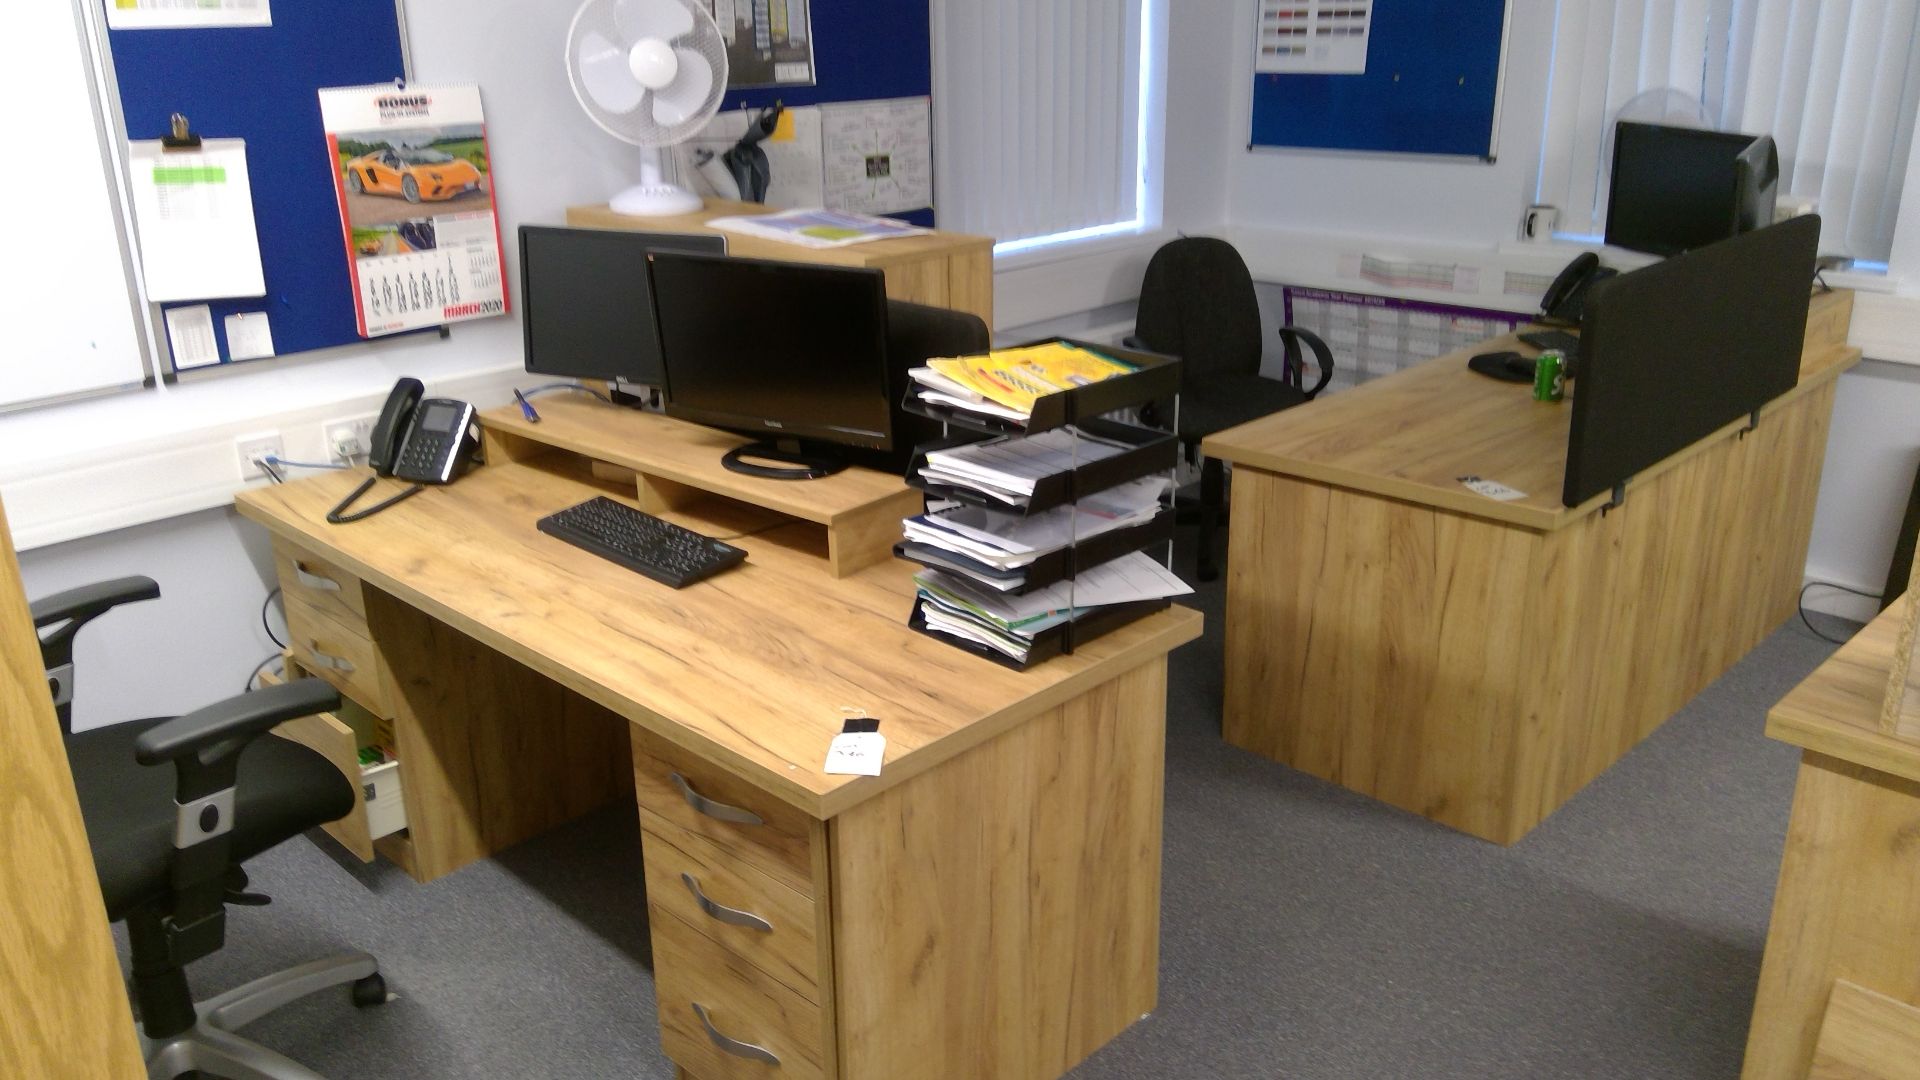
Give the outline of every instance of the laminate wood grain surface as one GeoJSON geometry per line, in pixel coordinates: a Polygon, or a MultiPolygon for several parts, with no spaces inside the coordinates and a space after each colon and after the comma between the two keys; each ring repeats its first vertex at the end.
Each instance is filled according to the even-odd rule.
{"type": "Polygon", "coordinates": [[[1920,1080],[1920,1009],[1842,979],[1835,983],[1822,1024],[1807,1080],[1920,1080]]]}
{"type": "Polygon", "coordinates": [[[0,726],[4,726],[5,751],[0,756],[0,926],[0,1072],[5,1077],[92,1077],[127,1080],[147,1075],[135,1039],[135,1030],[53,704],[49,694],[4,512],[0,507],[0,726]]]}
{"type": "Polygon", "coordinates": [[[1920,783],[1808,749],[1800,766],[1742,1075],[1747,1080],[1803,1080],[1808,1077],[1835,980],[1845,980],[1909,1006],[1920,1004],[1920,783]]]}
{"type": "MultiPolygon", "coordinates": [[[[1610,496],[1602,495],[1571,509],[1560,504],[1572,410],[1569,404],[1535,403],[1527,385],[1500,383],[1469,371],[1465,363],[1475,353],[1521,348],[1516,338],[1504,336],[1363,384],[1356,388],[1216,434],[1203,441],[1204,454],[1241,465],[1541,530],[1559,529],[1598,511],[1610,496]],[[1457,479],[1467,474],[1493,480],[1526,493],[1524,497],[1503,503],[1467,490],[1457,479]]],[[[1762,417],[1790,406],[1794,399],[1826,386],[1859,360],[1860,352],[1844,343],[1853,295],[1843,291],[1813,296],[1799,386],[1762,409],[1762,417]]],[[[1741,420],[1635,476],[1632,486],[1639,486],[1747,425],[1741,420]]]]}
{"type": "MultiPolygon", "coordinates": [[[[431,489],[380,515],[345,527],[325,524],[324,513],[362,478],[353,470],[242,493],[236,501],[241,514],[356,575],[367,585],[525,666],[820,819],[829,818],[1199,635],[1200,614],[1178,606],[1132,624],[1026,673],[1013,672],[907,629],[913,567],[895,560],[843,579],[832,579],[818,528],[802,523],[730,540],[750,553],[745,565],[677,591],[536,531],[536,519],[600,493],[633,502],[632,492],[597,481],[567,455],[545,455],[479,469],[453,485],[431,489]],[[850,707],[880,719],[889,744],[883,775],[857,778],[823,773],[826,748],[850,707]]],[[[713,536],[741,532],[738,512],[703,502],[666,518],[713,536]]],[[[404,666],[387,657],[399,695],[424,692],[425,674],[409,689],[404,666]]],[[[385,636],[371,593],[368,614],[376,640],[385,636]]]]}
{"type": "Polygon", "coordinates": [[[830,822],[835,902],[834,938],[842,1075],[847,1080],[937,1077],[1048,1080],[1065,1072],[1155,1006],[1157,981],[1166,660],[1158,655],[1082,696],[853,809],[830,822]]]}
{"type": "Polygon", "coordinates": [[[1884,774],[1920,784],[1920,741],[1890,734],[1880,727],[1881,710],[1904,607],[1896,602],[1881,613],[1768,712],[1766,735],[1820,754],[1866,766],[1884,774]]]}

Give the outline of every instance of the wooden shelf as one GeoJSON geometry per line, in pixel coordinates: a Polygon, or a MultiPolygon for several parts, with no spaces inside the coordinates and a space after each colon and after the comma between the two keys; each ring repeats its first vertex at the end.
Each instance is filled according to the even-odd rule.
{"type": "Polygon", "coordinates": [[[488,464],[528,460],[560,450],[632,472],[641,507],[650,513],[667,514],[717,496],[825,527],[830,573],[842,578],[890,557],[893,544],[901,538],[900,520],[919,511],[922,497],[898,477],[855,466],[828,477],[803,481],[779,480],[750,476],[726,470],[721,461],[726,452],[753,440],[657,414],[608,405],[583,395],[576,398],[542,398],[537,406],[542,421],[531,423],[513,406],[482,413],[480,417],[488,464]]]}

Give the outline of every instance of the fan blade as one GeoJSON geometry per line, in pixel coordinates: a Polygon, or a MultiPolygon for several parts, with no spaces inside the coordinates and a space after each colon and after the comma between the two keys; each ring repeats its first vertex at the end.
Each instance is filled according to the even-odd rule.
{"type": "Polygon", "coordinates": [[[626,50],[619,47],[597,31],[590,31],[581,38],[578,55],[580,82],[595,104],[609,113],[622,114],[631,112],[640,105],[645,89],[633,76],[629,69],[626,50]]]}
{"type": "Polygon", "coordinates": [[[700,53],[685,49],[675,49],[678,60],[678,72],[671,83],[655,92],[652,112],[655,120],[666,125],[679,124],[696,115],[705,103],[714,81],[713,71],[708,61],[700,53]]]}
{"type": "Polygon", "coordinates": [[[695,24],[695,17],[682,0],[616,0],[614,11],[614,23],[630,44],[649,37],[669,41],[693,31],[695,24]]]}

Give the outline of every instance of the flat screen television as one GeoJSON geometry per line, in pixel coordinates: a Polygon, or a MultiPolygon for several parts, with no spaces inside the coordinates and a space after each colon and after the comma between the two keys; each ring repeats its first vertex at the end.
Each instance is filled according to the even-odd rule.
{"type": "Polygon", "coordinates": [[[1647,467],[1753,412],[1797,385],[1821,223],[1816,215],[1805,215],[1673,257],[1597,284],[1584,309],[1580,370],[1574,383],[1563,504],[1574,507],[1616,487],[1647,467]]]}

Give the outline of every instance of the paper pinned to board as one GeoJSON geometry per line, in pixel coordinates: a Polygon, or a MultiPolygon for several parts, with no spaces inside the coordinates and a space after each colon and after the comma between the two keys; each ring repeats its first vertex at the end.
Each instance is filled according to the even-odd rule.
{"type": "Polygon", "coordinates": [[[129,143],[132,196],[147,299],[156,302],[264,295],[265,287],[243,139],[207,139],[198,150],[165,150],[158,139],[129,143]]]}
{"type": "Polygon", "coordinates": [[[210,307],[204,304],[166,309],[165,321],[173,367],[177,371],[219,364],[220,360],[210,307]]]}
{"type": "MultiPolygon", "coordinates": [[[[818,107],[784,108],[772,135],[758,144],[768,159],[769,182],[764,205],[778,210],[823,206],[822,163],[822,113],[818,107]]],[[[720,112],[684,145],[694,168],[693,188],[700,195],[739,200],[740,194],[721,157],[738,142],[759,110],[736,109],[720,112]]]]}
{"type": "Polygon", "coordinates": [[[823,107],[820,133],[824,171],[824,205],[829,208],[868,214],[892,214],[931,207],[933,196],[933,173],[929,97],[917,97],[836,104],[823,107]]]}
{"type": "Polygon", "coordinates": [[[228,347],[229,359],[235,361],[272,357],[275,353],[268,314],[263,311],[228,314],[223,321],[228,347]]]}
{"type": "Polygon", "coordinates": [[[107,26],[115,30],[271,26],[271,0],[109,0],[106,11],[107,26]]]}
{"type": "Polygon", "coordinates": [[[1255,73],[1300,74],[1365,74],[1374,0],[1262,0],[1257,10],[1255,73]]]}

